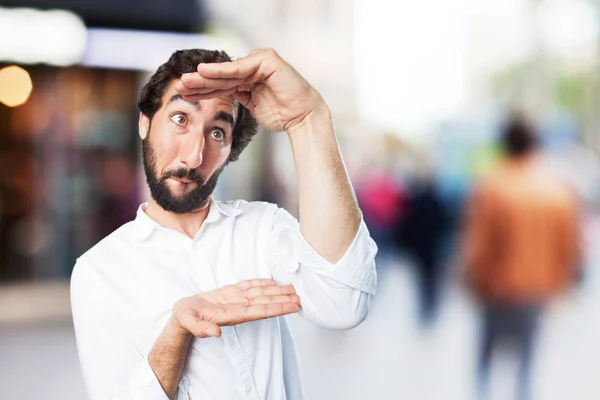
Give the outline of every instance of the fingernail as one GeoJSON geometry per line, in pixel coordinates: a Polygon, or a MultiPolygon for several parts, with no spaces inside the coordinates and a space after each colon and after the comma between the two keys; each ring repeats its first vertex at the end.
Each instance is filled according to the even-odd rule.
{"type": "Polygon", "coordinates": [[[214,329],[209,329],[208,328],[207,333],[209,336],[213,336],[213,337],[217,335],[217,331],[214,329]]]}

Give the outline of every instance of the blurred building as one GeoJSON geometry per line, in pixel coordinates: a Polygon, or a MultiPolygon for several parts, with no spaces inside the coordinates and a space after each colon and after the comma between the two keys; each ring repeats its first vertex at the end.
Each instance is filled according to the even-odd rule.
{"type": "Polygon", "coordinates": [[[182,47],[231,47],[239,51],[238,42],[205,34],[210,19],[202,1],[178,0],[176,13],[171,2],[161,0],[88,2],[31,0],[25,1],[2,0],[0,7],[0,281],[18,281],[68,277],[77,257],[102,238],[135,216],[136,208],[145,196],[139,160],[139,141],[137,133],[137,97],[144,79],[175,50],[182,47]],[[22,83],[8,74],[15,71],[23,75],[22,83]]]}

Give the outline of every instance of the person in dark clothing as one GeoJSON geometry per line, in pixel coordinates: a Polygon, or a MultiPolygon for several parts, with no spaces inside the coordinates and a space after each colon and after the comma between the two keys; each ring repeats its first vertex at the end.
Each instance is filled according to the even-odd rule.
{"type": "Polygon", "coordinates": [[[399,237],[400,247],[404,248],[412,260],[417,276],[419,292],[419,318],[421,325],[427,326],[434,321],[437,313],[439,301],[439,285],[441,266],[443,239],[446,223],[445,210],[433,179],[425,178],[416,181],[411,189],[408,201],[407,211],[404,219],[401,224],[399,237]]]}

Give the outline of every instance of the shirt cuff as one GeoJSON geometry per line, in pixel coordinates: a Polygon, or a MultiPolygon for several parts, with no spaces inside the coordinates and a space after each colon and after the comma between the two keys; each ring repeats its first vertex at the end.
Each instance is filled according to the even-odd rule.
{"type": "Polygon", "coordinates": [[[144,357],[141,361],[140,366],[131,378],[129,382],[129,398],[137,400],[169,400],[153,370],[149,364],[147,357],[144,357]]]}
{"type": "Polygon", "coordinates": [[[353,241],[340,260],[334,264],[323,257],[307,242],[298,229],[293,232],[294,239],[292,248],[298,263],[292,266],[292,270],[285,268],[287,272],[293,272],[299,268],[309,268],[314,272],[328,277],[343,284],[370,294],[375,294],[377,282],[375,263],[374,259],[377,252],[377,246],[370,236],[365,223],[362,221],[353,241]]]}

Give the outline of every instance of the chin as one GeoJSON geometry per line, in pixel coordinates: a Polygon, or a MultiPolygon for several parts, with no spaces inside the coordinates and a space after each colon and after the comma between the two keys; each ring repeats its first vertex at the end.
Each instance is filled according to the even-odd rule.
{"type": "Polygon", "coordinates": [[[168,184],[169,190],[172,196],[176,197],[180,197],[190,192],[196,188],[198,184],[194,182],[190,183],[183,183],[175,181],[173,182],[168,184]]]}

